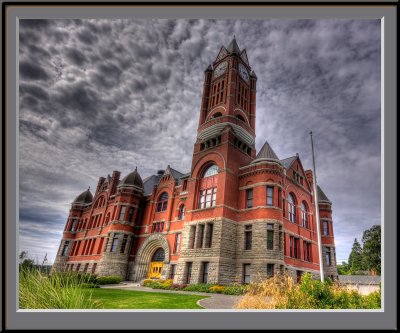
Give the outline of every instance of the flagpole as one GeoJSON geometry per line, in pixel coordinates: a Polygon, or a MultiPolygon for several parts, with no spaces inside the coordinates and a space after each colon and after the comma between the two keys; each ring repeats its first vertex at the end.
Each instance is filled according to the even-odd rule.
{"type": "Polygon", "coordinates": [[[323,261],[322,256],[322,248],[321,239],[320,224],[319,207],[318,200],[317,183],[315,165],[314,151],[313,142],[312,132],[310,132],[312,152],[313,167],[313,171],[314,195],[315,200],[316,222],[317,226],[318,242],[319,262],[321,282],[324,282],[323,261]]]}

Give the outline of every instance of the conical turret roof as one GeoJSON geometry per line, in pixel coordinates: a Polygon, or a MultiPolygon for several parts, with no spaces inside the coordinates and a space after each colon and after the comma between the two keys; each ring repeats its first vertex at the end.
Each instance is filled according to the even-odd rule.
{"type": "Polygon", "coordinates": [[[88,188],[88,189],[77,196],[73,202],[75,204],[87,204],[92,202],[93,200],[93,196],[90,191],[90,188],[88,188]]]}
{"type": "Polygon", "coordinates": [[[239,48],[237,43],[236,40],[235,35],[234,37],[230,43],[227,48],[227,51],[230,53],[235,53],[239,54],[241,53],[240,48],[239,48]]]}
{"type": "Polygon", "coordinates": [[[276,154],[273,150],[271,146],[269,145],[268,141],[266,141],[259,152],[258,153],[255,160],[254,159],[253,163],[263,160],[266,160],[279,161],[279,159],[276,154]]]}

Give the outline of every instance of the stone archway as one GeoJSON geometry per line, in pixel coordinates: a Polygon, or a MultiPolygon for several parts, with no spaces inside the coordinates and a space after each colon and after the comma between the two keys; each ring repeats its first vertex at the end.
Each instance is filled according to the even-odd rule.
{"type": "Polygon", "coordinates": [[[168,266],[170,259],[170,250],[169,245],[166,239],[163,235],[159,234],[153,234],[147,238],[140,248],[137,254],[134,266],[133,277],[133,281],[140,281],[147,277],[150,262],[153,256],[157,249],[162,248],[165,254],[164,264],[164,268],[162,274],[161,273],[162,278],[166,276],[167,272],[168,266]]]}

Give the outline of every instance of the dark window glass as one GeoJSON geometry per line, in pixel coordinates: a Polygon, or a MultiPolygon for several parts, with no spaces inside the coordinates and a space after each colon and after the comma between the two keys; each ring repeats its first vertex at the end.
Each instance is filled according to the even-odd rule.
{"type": "Polygon", "coordinates": [[[70,241],[65,241],[61,255],[62,256],[66,256],[67,250],[68,250],[69,242],[70,241]]]}
{"type": "Polygon", "coordinates": [[[243,267],[243,283],[247,284],[250,283],[250,271],[251,265],[249,264],[244,264],[243,267]]]}
{"type": "Polygon", "coordinates": [[[170,279],[172,279],[173,280],[175,276],[176,270],[176,265],[174,264],[172,264],[170,268],[169,280],[170,279]]]}
{"type": "Polygon", "coordinates": [[[210,248],[212,246],[213,228],[213,224],[211,223],[207,223],[206,234],[206,239],[205,246],[206,248],[210,248]]]}
{"type": "Polygon", "coordinates": [[[202,283],[208,283],[208,277],[209,263],[207,262],[203,262],[203,270],[202,283]]]}
{"type": "Polygon", "coordinates": [[[269,250],[273,250],[273,237],[274,233],[273,228],[273,224],[268,224],[267,227],[267,249],[269,250]]]}
{"type": "Polygon", "coordinates": [[[252,208],[253,206],[253,189],[247,189],[246,192],[246,208],[252,208]]]}
{"type": "Polygon", "coordinates": [[[157,212],[164,211],[167,209],[168,203],[168,194],[165,192],[163,192],[160,196],[158,201],[157,204],[156,210],[157,212]]]}
{"type": "Polygon", "coordinates": [[[328,236],[329,234],[328,221],[323,221],[323,234],[324,236],[328,236]]]}
{"type": "Polygon", "coordinates": [[[202,248],[203,246],[204,230],[205,226],[204,224],[200,224],[198,227],[198,242],[197,246],[198,248],[202,248]]]}
{"type": "Polygon", "coordinates": [[[134,207],[130,207],[130,208],[127,221],[129,222],[133,222],[132,219],[133,219],[134,211],[134,207]]]}
{"type": "Polygon", "coordinates": [[[125,253],[125,251],[128,239],[128,235],[124,235],[121,245],[120,253],[125,253]]]}
{"type": "Polygon", "coordinates": [[[119,235],[117,232],[116,234],[114,234],[112,241],[111,248],[110,252],[115,252],[117,248],[118,245],[119,235]]]}
{"type": "Polygon", "coordinates": [[[267,277],[272,277],[274,274],[274,264],[267,264],[267,277]]]}
{"type": "Polygon", "coordinates": [[[251,250],[252,246],[252,225],[246,225],[245,228],[245,250],[251,250]]]}
{"type": "Polygon", "coordinates": [[[185,283],[188,284],[190,283],[192,271],[192,262],[187,262],[186,265],[186,274],[185,283]]]}
{"type": "Polygon", "coordinates": [[[330,248],[328,247],[325,248],[325,253],[326,265],[329,266],[331,265],[331,255],[330,248]]]}
{"type": "Polygon", "coordinates": [[[121,221],[125,220],[124,219],[125,212],[126,210],[126,206],[121,206],[121,208],[119,216],[118,220],[119,219],[121,221]]]}

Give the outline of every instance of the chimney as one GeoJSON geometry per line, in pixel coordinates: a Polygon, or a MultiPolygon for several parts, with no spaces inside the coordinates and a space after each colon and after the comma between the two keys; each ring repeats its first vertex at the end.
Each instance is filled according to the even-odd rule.
{"type": "Polygon", "coordinates": [[[111,179],[111,182],[109,186],[109,195],[111,195],[115,194],[117,185],[118,185],[120,174],[120,172],[118,171],[113,171],[111,179]]]}
{"type": "Polygon", "coordinates": [[[105,180],[105,178],[104,177],[100,177],[98,182],[95,194],[96,195],[99,193],[100,189],[103,184],[105,180]]]}

